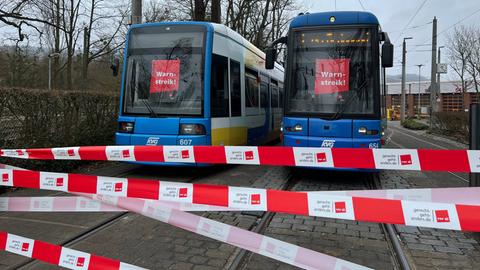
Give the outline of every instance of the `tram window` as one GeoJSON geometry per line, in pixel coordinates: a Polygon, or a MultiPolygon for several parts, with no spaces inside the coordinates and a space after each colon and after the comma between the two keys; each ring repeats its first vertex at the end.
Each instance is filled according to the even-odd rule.
{"type": "Polygon", "coordinates": [[[267,108],[269,103],[268,89],[268,85],[266,83],[262,82],[260,86],[260,99],[261,107],[263,108],[267,108]]]}
{"type": "Polygon", "coordinates": [[[229,107],[228,74],[228,58],[214,54],[212,59],[211,72],[211,117],[229,117],[229,107]]]}
{"type": "Polygon", "coordinates": [[[245,79],[245,83],[246,103],[246,107],[249,108],[258,108],[259,106],[259,90],[257,81],[256,77],[251,76],[253,75],[247,75],[246,73],[245,79]]]}
{"type": "Polygon", "coordinates": [[[271,84],[270,86],[271,92],[271,107],[274,108],[279,107],[278,98],[278,89],[275,85],[271,84]]]}
{"type": "Polygon", "coordinates": [[[231,116],[241,116],[241,99],[240,70],[240,63],[236,61],[232,60],[230,60],[230,75],[231,103],[231,116]]]}

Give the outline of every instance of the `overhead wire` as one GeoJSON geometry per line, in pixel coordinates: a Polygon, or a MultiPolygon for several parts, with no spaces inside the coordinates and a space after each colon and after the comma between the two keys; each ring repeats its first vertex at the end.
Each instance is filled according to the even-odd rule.
{"type": "Polygon", "coordinates": [[[367,11],[366,10],[361,0],[358,0],[358,1],[361,6],[363,10],[363,11],[367,11]]]}
{"type": "Polygon", "coordinates": [[[397,37],[394,42],[395,44],[403,34],[406,29],[414,19],[420,11],[421,11],[425,4],[428,0],[424,0],[420,6],[414,14],[410,19],[401,32],[397,37]]]}

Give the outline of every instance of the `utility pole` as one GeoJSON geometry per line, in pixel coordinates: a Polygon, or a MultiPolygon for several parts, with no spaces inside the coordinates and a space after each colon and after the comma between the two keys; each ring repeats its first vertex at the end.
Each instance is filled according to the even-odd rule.
{"type": "Polygon", "coordinates": [[[437,20],[435,16],[433,20],[432,39],[432,48],[431,69],[431,75],[430,96],[430,104],[431,112],[438,112],[437,104],[436,99],[438,95],[438,93],[436,81],[436,72],[437,68],[436,63],[437,63],[436,59],[437,47],[437,20]]]}
{"type": "MultiPolygon", "coordinates": [[[[441,73],[437,72],[437,84],[438,94],[440,97],[441,93],[441,89],[440,85],[441,87],[440,78],[440,74],[441,73]]],[[[445,47],[446,46],[439,46],[438,49],[438,58],[437,63],[440,64],[441,62],[441,49],[445,47]]]]}
{"type": "Polygon", "coordinates": [[[402,74],[401,93],[401,111],[400,117],[400,119],[402,123],[405,119],[405,102],[406,104],[405,95],[406,88],[405,90],[406,70],[406,40],[408,39],[412,39],[412,37],[408,37],[403,39],[403,43],[402,60],[402,74]]]}
{"type": "Polygon", "coordinates": [[[421,111],[420,107],[421,105],[421,74],[421,66],[422,68],[423,64],[418,64],[420,65],[415,65],[419,68],[418,85],[419,83],[418,90],[418,103],[417,107],[418,115],[418,119],[420,119],[420,115],[421,111]]]}
{"type": "Polygon", "coordinates": [[[142,0],[131,0],[131,11],[132,9],[130,24],[141,24],[142,22],[142,0]]]}

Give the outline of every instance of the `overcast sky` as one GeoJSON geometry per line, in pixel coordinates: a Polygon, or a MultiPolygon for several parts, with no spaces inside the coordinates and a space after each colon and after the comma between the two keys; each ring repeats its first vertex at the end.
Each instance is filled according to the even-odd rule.
{"type": "MultiPolygon", "coordinates": [[[[432,32],[432,21],[434,16],[437,16],[438,38],[438,46],[445,45],[447,35],[453,28],[454,24],[476,25],[480,27],[480,0],[428,0],[423,4],[424,0],[331,0],[327,1],[323,0],[299,0],[307,8],[309,12],[322,12],[335,10],[335,4],[338,11],[345,10],[354,10],[359,11],[363,10],[362,4],[366,11],[370,11],[377,16],[383,30],[389,33],[390,38],[395,47],[395,60],[394,67],[387,72],[390,74],[401,74],[401,58],[402,50],[401,45],[404,37],[413,37],[412,41],[407,39],[407,73],[411,73],[418,74],[418,68],[414,65],[421,64],[427,65],[422,68],[422,74],[430,79],[431,51],[431,45],[427,46],[414,46],[424,44],[431,44],[432,32]],[[402,35],[402,31],[421,6],[420,11],[416,15],[402,35]],[[451,26],[449,30],[443,31],[451,26]]],[[[443,79],[453,79],[453,71],[449,70],[450,74],[442,75],[443,79]]],[[[446,50],[442,50],[442,59],[446,59],[446,50]]]]}

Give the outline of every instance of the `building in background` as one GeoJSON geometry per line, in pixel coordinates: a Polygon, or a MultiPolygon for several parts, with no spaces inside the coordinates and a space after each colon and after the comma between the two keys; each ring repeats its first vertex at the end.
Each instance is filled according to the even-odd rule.
{"type": "MultiPolygon", "coordinates": [[[[465,92],[462,91],[461,82],[459,81],[442,81],[440,87],[441,97],[439,101],[440,103],[440,111],[449,112],[454,112],[467,111],[471,103],[478,103],[480,94],[476,92],[475,87],[470,83],[466,83],[465,92]]],[[[428,89],[430,85],[430,81],[420,81],[420,94],[419,93],[419,82],[406,82],[406,108],[405,110],[407,117],[412,117],[417,116],[419,104],[418,100],[420,95],[420,115],[423,117],[429,116],[430,98],[430,94],[428,89]]],[[[391,110],[391,119],[400,119],[401,82],[396,83],[387,83],[387,94],[386,101],[387,109],[391,110]]]]}

